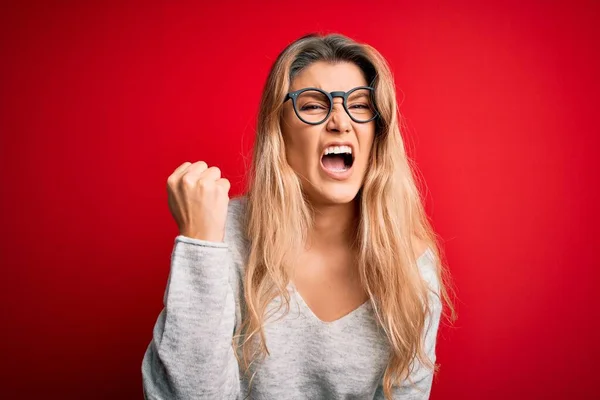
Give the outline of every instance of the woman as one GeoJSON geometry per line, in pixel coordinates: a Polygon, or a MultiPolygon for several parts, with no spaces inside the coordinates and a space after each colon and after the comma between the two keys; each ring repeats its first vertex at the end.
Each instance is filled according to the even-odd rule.
{"type": "Polygon", "coordinates": [[[270,71],[261,102],[248,195],[229,200],[229,183],[216,167],[200,162],[181,164],[168,179],[169,205],[181,233],[175,239],[164,303],[142,364],[144,393],[147,399],[428,399],[435,369],[435,344],[444,298],[449,305],[435,234],[427,220],[400,135],[393,77],[383,57],[371,47],[338,34],[323,36],[310,34],[289,45],[279,56],[270,71]]]}

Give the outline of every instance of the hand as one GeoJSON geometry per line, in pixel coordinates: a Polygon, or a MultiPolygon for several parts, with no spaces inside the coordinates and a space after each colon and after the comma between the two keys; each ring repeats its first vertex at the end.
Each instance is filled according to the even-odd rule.
{"type": "Polygon", "coordinates": [[[177,224],[181,235],[192,238],[209,241],[220,242],[224,241],[225,224],[229,200],[230,181],[221,177],[221,170],[214,166],[209,168],[206,162],[199,161],[195,163],[186,162],[181,165],[168,177],[167,185],[169,209],[177,224]]]}

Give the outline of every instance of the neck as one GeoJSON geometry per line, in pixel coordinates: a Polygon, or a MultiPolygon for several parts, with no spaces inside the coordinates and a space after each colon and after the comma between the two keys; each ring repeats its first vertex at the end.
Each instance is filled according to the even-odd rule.
{"type": "Polygon", "coordinates": [[[307,249],[320,249],[346,247],[350,248],[354,239],[357,226],[358,208],[356,201],[344,204],[324,205],[313,205],[314,215],[314,222],[313,229],[308,234],[308,238],[307,249]]]}

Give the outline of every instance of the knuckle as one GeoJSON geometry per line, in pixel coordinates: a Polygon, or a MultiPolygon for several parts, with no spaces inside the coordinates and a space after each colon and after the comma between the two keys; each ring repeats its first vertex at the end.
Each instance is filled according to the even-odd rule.
{"type": "Polygon", "coordinates": [[[172,175],[178,175],[184,172],[188,169],[191,164],[192,163],[186,162],[185,162],[180,165],[173,171],[172,175]]]}
{"type": "Polygon", "coordinates": [[[183,176],[182,180],[185,185],[189,187],[195,186],[197,182],[196,179],[191,175],[187,174],[183,176]]]}
{"type": "Polygon", "coordinates": [[[167,180],[167,185],[170,187],[172,187],[176,185],[177,181],[177,177],[174,175],[170,175],[167,180]]]}
{"type": "Polygon", "coordinates": [[[212,182],[210,180],[206,179],[199,179],[197,183],[197,185],[201,188],[205,190],[211,187],[212,182]]]}
{"type": "Polygon", "coordinates": [[[227,179],[223,178],[218,181],[218,187],[221,192],[225,192],[225,193],[229,191],[230,187],[231,186],[229,181],[227,179]]]}
{"type": "Polygon", "coordinates": [[[191,172],[200,173],[201,173],[207,169],[207,165],[206,162],[202,161],[198,161],[190,165],[185,171],[185,173],[191,172]]]}
{"type": "Polygon", "coordinates": [[[213,166],[209,168],[204,172],[213,176],[216,176],[215,180],[219,179],[221,176],[221,171],[218,167],[214,166],[213,166]]]}

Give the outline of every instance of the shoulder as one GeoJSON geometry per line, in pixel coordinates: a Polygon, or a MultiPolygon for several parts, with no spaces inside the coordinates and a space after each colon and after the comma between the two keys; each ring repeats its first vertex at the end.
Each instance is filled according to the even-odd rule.
{"type": "Polygon", "coordinates": [[[417,265],[422,278],[423,278],[434,292],[439,292],[439,273],[437,260],[432,248],[429,243],[425,241],[413,236],[412,240],[414,253],[417,260],[417,265]]]}
{"type": "Polygon", "coordinates": [[[240,196],[230,199],[229,202],[225,230],[225,242],[230,245],[240,245],[244,240],[244,219],[246,215],[246,196],[240,196]]]}
{"type": "Polygon", "coordinates": [[[412,239],[413,252],[418,265],[420,269],[427,268],[431,269],[436,267],[435,256],[431,247],[428,242],[413,236],[412,239]]]}
{"type": "Polygon", "coordinates": [[[246,208],[247,198],[244,194],[239,196],[233,197],[229,200],[228,211],[228,218],[243,215],[246,208]]]}
{"type": "Polygon", "coordinates": [[[229,200],[225,231],[225,236],[224,240],[229,250],[232,260],[229,279],[232,288],[236,306],[235,314],[236,326],[242,323],[242,309],[241,305],[244,301],[243,290],[244,273],[249,247],[245,231],[246,205],[246,196],[238,196],[229,200]]]}
{"type": "Polygon", "coordinates": [[[225,236],[224,241],[229,248],[236,264],[243,265],[243,260],[245,259],[248,246],[245,230],[246,204],[246,196],[240,196],[229,199],[228,211],[225,228],[225,236]]]}
{"type": "Polygon", "coordinates": [[[425,241],[413,235],[411,239],[412,243],[413,251],[417,259],[426,254],[426,253],[429,248],[429,244],[425,241]]]}

